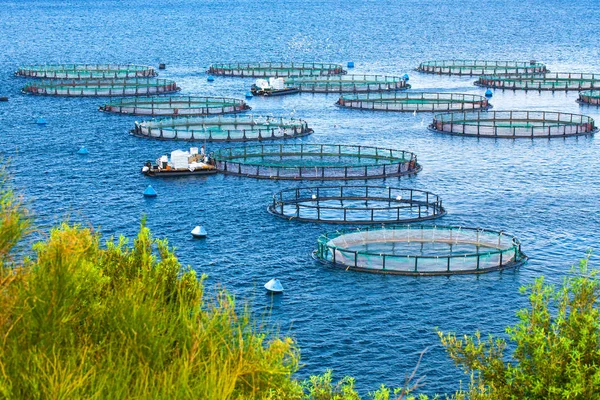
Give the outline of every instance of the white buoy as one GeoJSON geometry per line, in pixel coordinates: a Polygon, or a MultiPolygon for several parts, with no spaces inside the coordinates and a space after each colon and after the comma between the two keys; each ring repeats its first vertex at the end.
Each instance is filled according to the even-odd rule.
{"type": "Polygon", "coordinates": [[[207,232],[205,228],[202,226],[196,226],[191,232],[192,236],[195,238],[204,238],[207,236],[207,232]]]}
{"type": "Polygon", "coordinates": [[[141,171],[142,173],[146,173],[148,172],[150,168],[148,166],[144,166],[141,171]]]}
{"type": "Polygon", "coordinates": [[[316,200],[317,198],[316,194],[312,194],[312,196],[311,196],[313,200],[316,200]]]}
{"type": "Polygon", "coordinates": [[[396,198],[397,201],[401,201],[402,200],[402,196],[400,195],[399,194],[396,198]]]}
{"type": "Polygon", "coordinates": [[[284,289],[280,282],[277,278],[273,278],[268,282],[264,285],[265,289],[269,292],[277,294],[279,293],[283,293],[284,289]]]}

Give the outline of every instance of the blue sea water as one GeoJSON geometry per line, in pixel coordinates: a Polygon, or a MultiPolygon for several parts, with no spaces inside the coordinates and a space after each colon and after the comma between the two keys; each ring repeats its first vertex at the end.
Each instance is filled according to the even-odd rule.
{"type": "MultiPolygon", "coordinates": [[[[452,392],[465,377],[445,355],[434,330],[503,334],[505,326],[516,322],[515,311],[527,303],[517,289],[543,274],[556,283],[600,240],[598,205],[600,201],[600,151],[598,137],[545,140],[490,140],[442,136],[425,130],[432,114],[379,113],[336,108],[336,95],[297,95],[279,98],[253,98],[251,113],[305,118],[316,133],[290,142],[370,145],[414,151],[424,169],[415,177],[369,182],[428,190],[440,195],[449,214],[435,223],[501,229],[517,235],[531,261],[519,270],[478,276],[428,277],[420,278],[366,274],[327,268],[311,260],[318,234],[338,227],[281,220],[265,211],[273,193],[301,184],[226,176],[192,177],[168,180],[149,179],[139,174],[143,162],[188,144],[145,140],[127,134],[137,118],[99,113],[96,108],[105,100],[31,97],[19,93],[25,81],[11,75],[20,64],[65,62],[167,64],[160,77],[176,79],[184,94],[243,97],[252,81],[218,77],[210,84],[203,71],[213,61],[355,61],[354,73],[409,74],[413,89],[483,94],[485,89],[472,86],[473,78],[422,75],[412,70],[422,61],[433,59],[543,60],[552,71],[598,72],[600,41],[592,23],[600,18],[600,3],[594,0],[515,0],[295,1],[217,0],[209,1],[143,0],[121,1],[0,1],[0,96],[9,95],[9,103],[0,103],[0,153],[10,159],[14,182],[30,204],[42,232],[64,218],[98,228],[106,235],[135,235],[143,214],[155,235],[168,238],[182,261],[207,276],[210,288],[224,287],[249,304],[266,323],[295,338],[303,351],[300,378],[332,368],[337,376],[352,375],[363,394],[383,383],[398,387],[415,365],[421,351],[428,348],[418,373],[426,376],[423,392],[452,392]],[[287,292],[276,300],[264,295],[262,284],[278,276],[287,292]],[[204,241],[192,240],[190,230],[199,223],[206,226],[210,236],[204,241]],[[142,192],[149,183],[159,192],[156,200],[143,199],[142,192]],[[87,157],[75,154],[82,144],[91,152],[87,157]],[[40,115],[48,120],[46,127],[33,124],[40,115]]],[[[495,91],[492,101],[495,109],[551,110],[587,114],[600,121],[600,109],[576,104],[577,93],[495,91]]],[[[228,145],[210,145],[211,150],[228,145]]]]}

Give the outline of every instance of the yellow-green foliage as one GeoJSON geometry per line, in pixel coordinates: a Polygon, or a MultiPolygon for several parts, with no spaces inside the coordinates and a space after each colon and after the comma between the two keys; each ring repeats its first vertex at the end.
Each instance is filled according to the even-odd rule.
{"type": "Polygon", "coordinates": [[[28,222],[23,209],[7,190],[1,198],[0,241],[0,398],[12,399],[137,398],[151,399],[182,398],[225,399],[300,396],[301,388],[290,376],[298,367],[298,351],[290,339],[267,339],[253,325],[247,312],[236,313],[234,300],[224,292],[214,301],[203,300],[203,284],[192,271],[184,271],[165,241],[153,239],[143,224],[131,249],[124,238],[101,245],[101,237],[89,229],[66,224],[52,230],[48,239],[36,244],[30,257],[18,263],[11,261],[11,251],[27,228],[28,222]]]}
{"type": "MultiPolygon", "coordinates": [[[[102,243],[100,235],[90,229],[64,223],[51,231],[48,238],[35,244],[30,253],[16,257],[14,250],[29,228],[30,222],[26,209],[7,187],[5,181],[0,181],[0,399],[270,399],[359,400],[352,378],[345,378],[335,385],[331,383],[331,373],[313,377],[302,384],[291,376],[298,370],[299,352],[290,338],[270,338],[254,324],[247,310],[236,310],[234,299],[223,291],[215,299],[204,299],[202,281],[192,271],[183,269],[166,241],[154,239],[143,223],[132,245],[123,237],[102,243]]],[[[372,395],[378,399],[403,398],[406,392],[390,397],[390,391],[384,387],[372,395]]]]}
{"type": "Polygon", "coordinates": [[[469,398],[473,400],[482,399],[576,399],[587,400],[600,399],[600,310],[598,303],[600,288],[597,271],[589,269],[587,259],[581,262],[579,272],[567,279],[560,288],[546,284],[543,277],[536,280],[534,284],[524,289],[529,292],[530,307],[517,312],[520,321],[516,326],[507,328],[507,334],[515,347],[509,362],[505,354],[507,344],[504,339],[490,337],[483,341],[479,332],[461,339],[452,334],[445,335],[440,332],[440,337],[451,358],[468,373],[472,376],[469,398]]]}

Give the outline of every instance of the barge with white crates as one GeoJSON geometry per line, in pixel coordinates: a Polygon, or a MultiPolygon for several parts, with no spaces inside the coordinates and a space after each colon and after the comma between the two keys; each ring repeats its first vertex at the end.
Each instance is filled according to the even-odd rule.
{"type": "Polygon", "coordinates": [[[217,173],[217,171],[213,157],[205,153],[203,145],[199,152],[197,147],[193,147],[188,151],[176,150],[167,155],[163,155],[157,159],[155,163],[147,161],[142,169],[142,173],[147,176],[168,177],[195,175],[208,175],[217,173]]]}

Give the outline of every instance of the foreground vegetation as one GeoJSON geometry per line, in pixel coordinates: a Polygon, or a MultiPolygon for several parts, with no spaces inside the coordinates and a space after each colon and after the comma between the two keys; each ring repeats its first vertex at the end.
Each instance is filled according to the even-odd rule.
{"type": "MultiPolygon", "coordinates": [[[[48,237],[27,249],[21,242],[31,229],[31,221],[25,208],[2,180],[0,191],[0,399],[74,399],[78,398],[179,399],[359,399],[352,377],[335,382],[330,371],[302,382],[293,378],[299,367],[299,350],[290,338],[273,337],[254,323],[248,311],[236,306],[234,299],[224,291],[210,300],[204,297],[202,279],[181,266],[167,242],[153,238],[143,222],[137,237],[131,244],[123,237],[102,242],[100,235],[88,228],[64,224],[52,230],[48,237]]],[[[505,353],[508,343],[498,338],[481,339],[480,333],[462,338],[440,332],[440,337],[451,358],[472,377],[468,390],[450,396],[457,399],[599,399],[600,373],[598,286],[596,272],[588,269],[584,260],[578,275],[565,281],[564,287],[554,288],[540,279],[529,288],[530,307],[519,312],[520,323],[506,331],[514,349],[510,358],[505,353]]],[[[378,400],[409,399],[421,382],[413,376],[406,380],[403,388],[393,390],[383,387],[368,396],[378,400]]]]}

